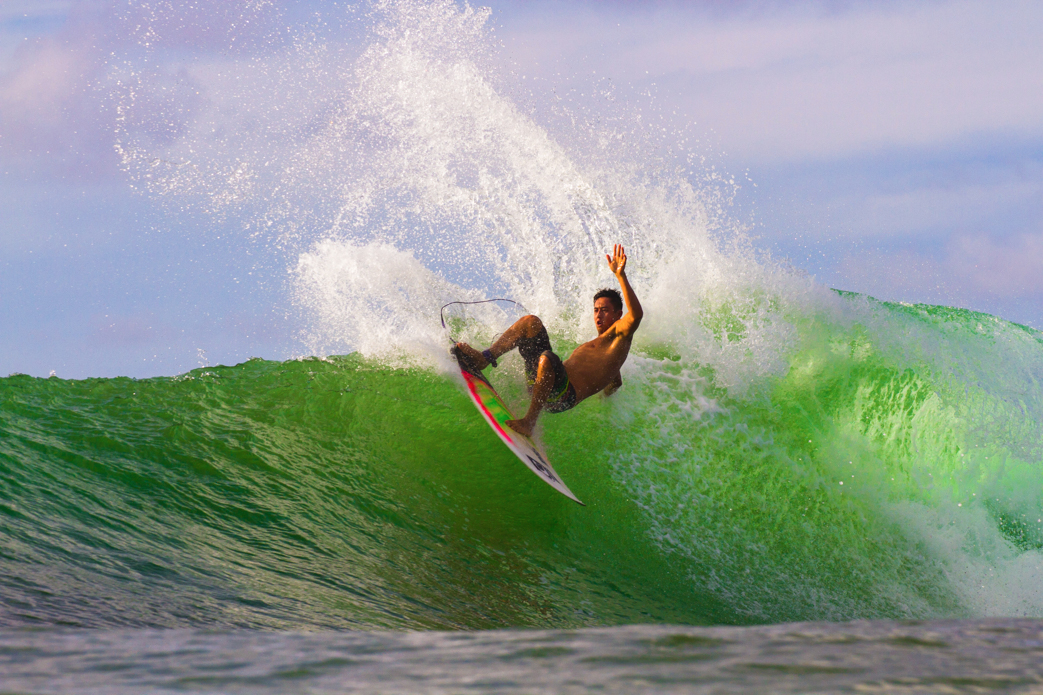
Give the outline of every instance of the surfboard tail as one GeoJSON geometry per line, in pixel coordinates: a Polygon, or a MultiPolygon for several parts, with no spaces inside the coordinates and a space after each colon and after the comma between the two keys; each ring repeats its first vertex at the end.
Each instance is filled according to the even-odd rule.
{"type": "Polygon", "coordinates": [[[559,492],[582,506],[587,506],[576,497],[556,472],[538,443],[506,426],[506,422],[515,417],[492,386],[471,361],[454,347],[451,351],[459,365],[473,403],[504,444],[531,470],[545,482],[559,492]]]}

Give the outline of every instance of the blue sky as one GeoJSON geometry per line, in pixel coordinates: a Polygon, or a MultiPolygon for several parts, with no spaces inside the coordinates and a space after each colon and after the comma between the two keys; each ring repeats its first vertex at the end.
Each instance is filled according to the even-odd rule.
{"type": "MultiPolygon", "coordinates": [[[[647,94],[675,130],[688,132],[714,163],[740,180],[736,215],[751,221],[760,246],[806,270],[824,284],[886,299],[965,306],[1043,329],[1043,40],[1043,4],[1036,2],[497,2],[490,3],[507,80],[538,93],[612,83],[632,100],[647,94]]],[[[316,34],[348,51],[358,46],[363,5],[330,2],[225,2],[200,11],[197,3],[174,0],[124,1],[5,0],[0,6],[0,358],[0,372],[69,377],[172,374],[208,363],[235,363],[253,355],[282,360],[301,348],[294,338],[301,326],[285,293],[286,259],[270,248],[242,243],[232,211],[219,219],[135,190],[114,153],[118,107],[105,88],[128,55],[139,55],[152,27],[168,41],[152,58],[167,64],[226,60],[231,49],[255,42],[252,55],[264,55],[259,36],[316,34]]]]}

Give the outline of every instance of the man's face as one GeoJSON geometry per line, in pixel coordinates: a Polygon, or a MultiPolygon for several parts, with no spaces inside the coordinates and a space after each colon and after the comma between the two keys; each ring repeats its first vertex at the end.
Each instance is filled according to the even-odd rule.
{"type": "Polygon", "coordinates": [[[594,301],[594,320],[599,335],[603,333],[617,321],[622,317],[623,311],[615,309],[611,300],[606,297],[601,297],[594,301]]]}

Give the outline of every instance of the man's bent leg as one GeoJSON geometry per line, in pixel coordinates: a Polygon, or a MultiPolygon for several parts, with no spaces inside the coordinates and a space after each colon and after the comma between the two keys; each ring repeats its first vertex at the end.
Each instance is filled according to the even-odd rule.
{"type": "Polygon", "coordinates": [[[522,419],[508,420],[505,424],[521,434],[531,436],[539,415],[555,384],[555,371],[550,357],[543,355],[539,358],[535,381],[533,386],[531,401],[526,415],[522,419]]]}
{"type": "Polygon", "coordinates": [[[495,360],[518,346],[520,341],[535,338],[545,331],[542,321],[536,315],[528,315],[519,319],[509,328],[491,345],[489,350],[495,360]]]}
{"type": "MultiPolygon", "coordinates": [[[[540,333],[545,331],[541,321],[536,315],[528,315],[519,319],[498,338],[490,347],[488,351],[495,360],[516,347],[520,341],[537,337],[540,333]]],[[[477,366],[479,370],[483,370],[489,365],[489,361],[482,353],[465,343],[457,343],[457,347],[477,366]]]]}

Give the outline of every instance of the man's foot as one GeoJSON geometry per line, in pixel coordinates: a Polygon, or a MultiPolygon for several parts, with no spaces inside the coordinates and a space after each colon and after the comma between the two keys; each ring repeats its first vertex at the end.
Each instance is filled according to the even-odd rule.
{"type": "Polygon", "coordinates": [[[477,350],[465,343],[460,342],[454,347],[462,354],[480,371],[489,366],[489,363],[481,352],[477,350]]]}
{"type": "Polygon", "coordinates": [[[515,419],[506,421],[505,424],[517,432],[527,437],[531,437],[534,429],[534,423],[530,424],[524,419],[515,419]]]}

